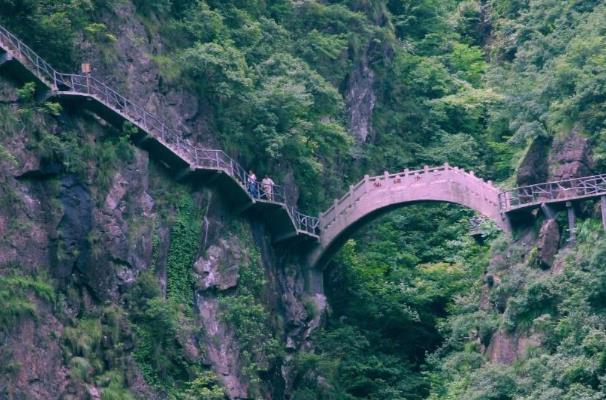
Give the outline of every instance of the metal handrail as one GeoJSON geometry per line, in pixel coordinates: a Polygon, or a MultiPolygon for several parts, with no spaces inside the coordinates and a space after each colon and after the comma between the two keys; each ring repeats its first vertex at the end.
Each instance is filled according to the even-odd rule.
{"type": "Polygon", "coordinates": [[[17,53],[12,55],[22,60],[29,62],[34,68],[33,72],[43,81],[45,77],[49,82],[54,82],[54,78],[56,71],[52,66],[39,56],[32,49],[3,27],[0,25],[0,41],[17,53]]]}
{"type": "Polygon", "coordinates": [[[39,79],[54,91],[61,94],[75,94],[93,97],[160,142],[184,160],[194,168],[221,170],[234,179],[245,190],[249,193],[254,201],[260,200],[277,204],[286,207],[296,229],[314,235],[319,235],[319,218],[303,214],[292,205],[288,205],[285,189],[281,186],[275,184],[270,192],[261,188],[256,193],[252,193],[247,186],[247,174],[245,169],[237,162],[221,150],[208,149],[192,144],[178,132],[171,128],[161,119],[119,93],[103,82],[89,75],[59,73],[33,50],[5,28],[0,25],[0,42],[26,67],[39,79]]]}
{"type": "Polygon", "coordinates": [[[559,201],[606,195],[606,174],[600,174],[586,177],[574,178],[530,185],[515,188],[499,193],[499,205],[504,212],[548,202],[559,201]]]}

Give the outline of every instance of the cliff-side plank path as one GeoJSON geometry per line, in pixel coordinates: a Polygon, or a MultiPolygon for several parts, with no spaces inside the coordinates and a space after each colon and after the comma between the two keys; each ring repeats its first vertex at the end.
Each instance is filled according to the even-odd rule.
{"type": "Polygon", "coordinates": [[[566,203],[570,211],[570,201],[601,196],[604,223],[606,228],[606,174],[538,184],[502,191],[490,182],[477,177],[471,172],[447,165],[393,174],[365,177],[317,218],[301,213],[287,197],[284,187],[275,185],[270,196],[260,188],[252,191],[247,187],[247,171],[221,150],[204,148],[189,141],[179,132],[166,125],[164,121],[90,75],[60,73],[15,36],[0,25],[0,67],[23,81],[32,81],[49,96],[73,106],[86,108],[120,128],[127,122],[138,128],[138,133],[132,137],[135,144],[147,150],[177,172],[176,179],[199,178],[203,182],[215,184],[224,192],[236,210],[251,212],[264,218],[275,242],[295,239],[311,241],[307,262],[313,267],[322,266],[356,228],[383,212],[402,205],[425,201],[435,201],[459,204],[474,210],[495,222],[503,231],[510,232],[511,228],[508,215],[517,211],[553,203],[566,203]]]}

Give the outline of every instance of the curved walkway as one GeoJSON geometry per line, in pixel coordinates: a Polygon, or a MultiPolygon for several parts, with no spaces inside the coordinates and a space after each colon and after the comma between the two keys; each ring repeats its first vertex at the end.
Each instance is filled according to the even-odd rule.
{"type": "Polygon", "coordinates": [[[120,94],[104,83],[88,75],[60,73],[9,31],[0,26],[0,48],[4,53],[0,55],[0,64],[11,69],[23,79],[34,81],[41,87],[51,91],[51,95],[67,102],[77,102],[79,106],[88,107],[104,118],[121,126],[127,121],[139,129],[139,133],[134,142],[157,154],[173,167],[179,169],[178,177],[182,178],[191,175],[200,175],[222,187],[239,212],[253,207],[260,214],[266,215],[269,227],[276,241],[297,237],[307,237],[315,239],[319,237],[318,218],[303,214],[292,204],[288,204],[283,186],[274,185],[271,195],[267,195],[261,190],[252,191],[247,190],[247,171],[221,150],[203,148],[190,142],[178,132],[169,127],[162,119],[120,94]]]}

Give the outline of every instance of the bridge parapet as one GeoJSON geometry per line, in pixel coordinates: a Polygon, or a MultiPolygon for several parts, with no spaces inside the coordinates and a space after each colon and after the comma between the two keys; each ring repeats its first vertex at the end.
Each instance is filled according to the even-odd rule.
{"type": "Polygon", "coordinates": [[[407,204],[430,201],[456,203],[472,209],[495,222],[503,230],[509,233],[510,227],[507,218],[499,209],[498,195],[499,191],[493,184],[478,177],[472,172],[445,164],[437,167],[426,167],[415,170],[406,170],[396,173],[386,173],[375,176],[367,176],[355,185],[351,186],[348,192],[334,203],[327,211],[320,215],[320,244],[309,254],[308,263],[321,268],[353,231],[377,215],[393,208],[407,204]]]}
{"type": "MultiPolygon", "coordinates": [[[[328,210],[320,215],[320,230],[325,230],[341,216],[346,213],[365,197],[369,192],[385,190],[406,190],[406,188],[415,188],[449,182],[462,186],[469,192],[480,197],[491,207],[498,208],[497,194],[499,190],[493,186],[491,181],[484,181],[471,172],[445,164],[437,167],[424,167],[423,169],[411,170],[406,169],[402,172],[390,174],[386,172],[382,175],[372,176],[366,176],[354,186],[350,186],[350,190],[342,197],[336,200],[328,210]]],[[[420,196],[418,200],[422,200],[424,196],[420,196]]]]}

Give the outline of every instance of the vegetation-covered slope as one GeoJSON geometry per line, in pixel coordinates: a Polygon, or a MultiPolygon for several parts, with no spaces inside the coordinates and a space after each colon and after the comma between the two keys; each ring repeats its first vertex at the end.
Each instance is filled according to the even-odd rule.
{"type": "MultiPolygon", "coordinates": [[[[128,143],[126,133],[98,127],[54,103],[35,104],[30,86],[3,88],[1,154],[4,183],[2,215],[17,215],[20,221],[0,243],[7,250],[22,238],[30,223],[51,244],[29,259],[25,250],[3,251],[0,295],[12,299],[0,320],[8,327],[0,332],[9,344],[37,314],[52,319],[56,337],[42,342],[54,349],[67,378],[56,379],[76,396],[99,389],[102,397],[222,398],[216,375],[230,397],[317,399],[493,399],[602,398],[604,331],[600,301],[601,233],[590,204],[579,208],[583,217],[578,244],[554,243],[566,247],[551,266],[538,262],[537,232],[543,218],[528,217],[511,244],[488,226],[481,244],[469,238],[466,224],[471,212],[450,206],[411,206],[383,217],[348,242],[326,272],[325,287],[330,306],[322,328],[307,338],[323,311],[301,293],[303,284],[297,261],[271,251],[257,224],[250,228],[221,208],[220,193],[176,185],[128,143]],[[123,185],[139,195],[111,208],[123,185]],[[128,239],[129,252],[111,240],[117,225],[128,239]],[[32,190],[42,207],[28,206],[27,192],[32,190]],[[209,284],[208,269],[222,277],[209,284]],[[38,211],[49,220],[31,222],[38,211]],[[77,208],[69,196],[80,196],[77,208]],[[35,168],[29,158],[42,161],[35,168]]],[[[363,175],[449,162],[506,186],[591,172],[604,164],[606,50],[604,25],[606,6],[602,1],[500,0],[337,0],[331,1],[245,0],[0,0],[0,21],[61,70],[76,70],[81,62],[91,62],[96,73],[201,143],[222,147],[248,167],[287,183],[288,193],[305,211],[318,212],[363,175]],[[583,155],[572,154],[581,142],[583,155]]],[[[24,373],[12,351],[2,351],[8,377],[0,387],[12,396],[24,373]]]]}
{"type": "MultiPolygon", "coordinates": [[[[376,223],[346,247],[330,274],[334,290],[328,292],[334,308],[325,329],[319,332],[316,352],[300,356],[300,398],[481,399],[603,399],[603,318],[599,299],[602,231],[591,202],[576,210],[589,219],[578,228],[579,240],[572,248],[562,251],[549,271],[539,260],[535,240],[539,228],[521,229],[516,235],[516,245],[500,239],[493,245],[489,262],[486,249],[465,239],[465,230],[452,223],[465,214],[452,210],[437,217],[435,208],[411,208],[376,223]],[[317,374],[330,371],[329,383],[317,389],[317,374]],[[423,367],[423,352],[432,353],[423,367]]],[[[482,173],[503,180],[522,163],[517,178],[526,184],[551,178],[570,177],[600,168],[603,129],[604,91],[604,3],[587,1],[565,2],[535,1],[527,2],[489,1],[459,3],[454,14],[443,15],[450,32],[466,44],[481,46],[480,63],[462,62],[468,68],[477,67],[475,87],[429,101],[434,123],[444,116],[450,128],[457,120],[458,114],[436,114],[435,106],[447,104],[478,113],[474,124],[460,129],[476,138],[463,154],[473,157],[472,168],[483,168],[482,173]],[[587,151],[582,141],[564,145],[572,133],[587,137],[593,150],[595,163],[569,153],[587,151]]],[[[465,165],[450,141],[458,136],[451,134],[437,146],[453,162],[465,165]]],[[[567,246],[566,221],[559,219],[563,237],[551,238],[555,245],[567,246]]],[[[526,216],[526,226],[542,223],[526,216]]],[[[455,73],[473,85],[474,81],[460,72],[455,73]]],[[[419,86],[408,83],[409,93],[419,86]]]]}

